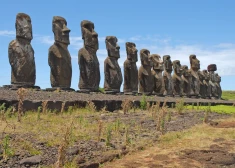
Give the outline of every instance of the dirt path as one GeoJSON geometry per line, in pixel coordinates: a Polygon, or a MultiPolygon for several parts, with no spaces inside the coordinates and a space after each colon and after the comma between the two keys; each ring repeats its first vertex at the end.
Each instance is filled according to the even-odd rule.
{"type": "MultiPolygon", "coordinates": [[[[173,167],[182,168],[213,168],[222,167],[235,168],[235,119],[232,119],[232,121],[226,121],[213,125],[217,126],[205,125],[197,126],[189,130],[189,132],[195,132],[196,135],[185,136],[179,140],[175,139],[169,140],[170,135],[164,135],[158,146],[152,147],[145,150],[127,156],[118,160],[116,160],[103,166],[105,168],[169,168],[173,167]],[[203,135],[208,133],[208,136],[203,135]]],[[[178,135],[181,136],[182,132],[178,135]]]]}

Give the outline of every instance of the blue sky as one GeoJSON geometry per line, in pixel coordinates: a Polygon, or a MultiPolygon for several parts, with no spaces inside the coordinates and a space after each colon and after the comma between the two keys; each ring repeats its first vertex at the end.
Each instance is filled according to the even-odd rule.
{"type": "MultiPolygon", "coordinates": [[[[89,20],[95,23],[95,29],[99,36],[99,49],[97,53],[100,62],[101,78],[100,86],[103,87],[103,64],[104,60],[107,56],[104,40],[106,36],[113,35],[117,37],[119,41],[121,58],[118,60],[121,68],[126,57],[125,42],[135,42],[138,50],[145,48],[149,49],[151,53],[163,55],[167,54],[171,55],[172,60],[180,60],[182,65],[189,65],[189,54],[196,54],[201,63],[201,69],[205,69],[207,65],[213,63],[217,64],[218,72],[222,77],[221,85],[223,90],[235,90],[235,70],[233,65],[235,64],[235,1],[231,0],[221,1],[223,0],[199,0],[195,1],[183,0],[147,0],[143,1],[123,0],[116,1],[104,0],[94,0],[86,1],[72,0],[68,1],[42,0],[38,1],[26,0],[10,0],[2,0],[1,5],[0,16],[1,20],[0,33],[0,63],[1,67],[0,76],[0,85],[10,84],[10,74],[11,68],[8,59],[8,45],[11,40],[15,39],[15,20],[17,13],[22,12],[30,15],[32,22],[34,38],[31,43],[35,51],[36,73],[36,84],[42,88],[46,88],[50,87],[50,69],[48,63],[48,49],[53,43],[54,39],[52,29],[52,20],[53,16],[62,16],[67,20],[68,26],[71,30],[70,35],[70,44],[69,49],[72,59],[73,76],[72,77],[72,88],[78,90],[79,72],[77,57],[78,51],[83,45],[81,34],[80,22],[83,20],[89,20]]],[[[141,65],[139,60],[138,65],[141,65]]]]}

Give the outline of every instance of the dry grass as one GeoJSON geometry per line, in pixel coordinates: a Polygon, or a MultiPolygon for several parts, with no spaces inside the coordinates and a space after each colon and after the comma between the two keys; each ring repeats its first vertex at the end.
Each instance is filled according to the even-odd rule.
{"type": "Polygon", "coordinates": [[[71,134],[72,134],[73,120],[69,126],[67,126],[67,127],[62,140],[60,146],[58,148],[58,155],[57,162],[55,164],[55,168],[62,168],[65,164],[66,160],[65,155],[66,157],[66,150],[69,144],[70,144],[71,134]]]}
{"type": "Polygon", "coordinates": [[[24,99],[27,94],[27,89],[21,88],[20,87],[17,91],[18,99],[18,122],[21,122],[21,117],[23,113],[23,103],[24,99]]]}
{"type": "MultiPolygon", "coordinates": [[[[58,114],[52,113],[42,113],[40,116],[40,120],[38,120],[38,114],[34,112],[26,112],[24,116],[23,115],[21,119],[22,121],[21,123],[17,122],[16,118],[15,117],[9,118],[7,118],[7,122],[2,122],[0,125],[0,132],[6,134],[18,133],[23,135],[28,133],[29,132],[32,134],[37,141],[47,142],[47,145],[50,146],[60,145],[61,139],[62,136],[63,138],[63,134],[61,130],[63,130],[65,126],[65,124],[74,119],[74,124],[73,126],[75,130],[80,130],[75,132],[75,139],[89,139],[94,138],[90,134],[90,132],[96,132],[97,130],[96,125],[95,125],[91,123],[90,125],[86,117],[89,113],[89,115],[93,113],[89,111],[86,109],[80,109],[78,110],[74,110],[71,114],[67,112],[62,113],[58,114]],[[15,129],[12,129],[13,125],[15,129]]],[[[99,115],[98,113],[94,113],[94,117],[99,115]]]]}
{"type": "Polygon", "coordinates": [[[129,99],[125,99],[124,102],[123,100],[121,106],[124,113],[125,114],[126,114],[130,111],[133,106],[133,102],[129,99]]]}
{"type": "MultiPolygon", "coordinates": [[[[137,167],[157,167],[163,165],[166,167],[175,167],[179,168],[192,167],[203,167],[203,164],[195,160],[183,158],[185,159],[180,158],[183,154],[181,151],[188,149],[197,150],[203,150],[210,149],[210,145],[219,144],[213,140],[220,138],[223,138],[224,140],[222,144],[227,145],[231,144],[229,148],[228,152],[234,153],[235,151],[234,141],[235,135],[235,128],[217,128],[210,126],[206,124],[202,124],[194,127],[190,129],[179,132],[173,132],[165,134],[160,137],[160,141],[153,147],[147,148],[146,150],[136,153],[134,153],[119,160],[117,160],[111,163],[107,163],[102,167],[107,168],[114,168],[137,167]],[[162,159],[160,158],[164,156],[167,160],[162,159]],[[185,162],[187,166],[183,166],[185,162]]],[[[231,118],[220,121],[229,122],[235,122],[235,118],[231,118]]]]}
{"type": "MultiPolygon", "coordinates": [[[[174,132],[168,133],[161,137],[159,146],[163,148],[167,147],[168,148],[175,148],[183,150],[188,148],[193,149],[208,148],[211,144],[213,140],[219,138],[223,138],[227,140],[231,140],[235,139],[235,128],[225,128],[227,129],[213,127],[206,124],[202,124],[194,127],[188,130],[185,130],[181,132],[174,132]]],[[[222,121],[234,121],[235,123],[235,118],[229,118],[231,119],[221,120],[222,121]]]]}

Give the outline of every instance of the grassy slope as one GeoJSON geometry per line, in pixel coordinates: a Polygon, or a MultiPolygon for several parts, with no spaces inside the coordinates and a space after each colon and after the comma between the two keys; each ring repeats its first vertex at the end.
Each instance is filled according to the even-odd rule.
{"type": "Polygon", "coordinates": [[[226,100],[235,100],[235,91],[223,91],[222,94],[222,98],[226,100]]]}
{"type": "Polygon", "coordinates": [[[188,106],[185,108],[189,110],[193,109],[191,110],[201,111],[216,112],[216,113],[235,114],[235,106],[222,105],[210,106],[190,106],[192,105],[188,106]]]}

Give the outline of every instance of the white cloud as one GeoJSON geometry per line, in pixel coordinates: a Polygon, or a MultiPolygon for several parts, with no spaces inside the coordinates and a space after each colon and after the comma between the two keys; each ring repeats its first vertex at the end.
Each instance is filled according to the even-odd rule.
{"type": "Polygon", "coordinates": [[[132,36],[134,37],[130,37],[129,40],[134,41],[140,41],[142,36],[132,36]]]}
{"type": "Polygon", "coordinates": [[[79,50],[81,47],[82,49],[83,43],[83,41],[81,36],[70,36],[70,44],[74,49],[79,50]]]}
{"type": "Polygon", "coordinates": [[[158,35],[148,35],[144,36],[139,35],[131,37],[130,36],[129,40],[135,42],[141,41],[142,43],[143,41],[150,42],[155,42],[165,44],[169,43],[171,40],[171,38],[169,37],[162,37],[158,35]]]}
{"type": "Polygon", "coordinates": [[[41,36],[39,35],[35,38],[37,39],[42,43],[44,44],[51,45],[54,43],[54,38],[50,36],[41,36]]]}
{"type": "Polygon", "coordinates": [[[15,36],[15,31],[7,30],[0,30],[0,36],[15,36]]]}
{"type": "Polygon", "coordinates": [[[118,39],[118,44],[125,43],[127,41],[125,39],[119,38],[118,39]]]}

